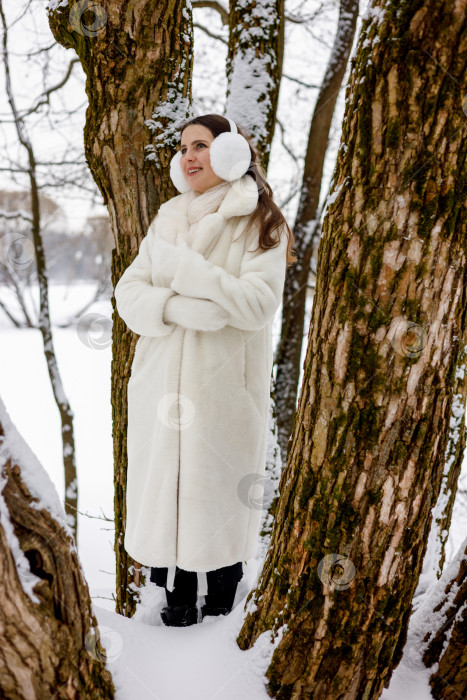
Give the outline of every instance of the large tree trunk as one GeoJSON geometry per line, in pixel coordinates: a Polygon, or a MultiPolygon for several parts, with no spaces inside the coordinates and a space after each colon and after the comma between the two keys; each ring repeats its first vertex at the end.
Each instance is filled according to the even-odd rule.
{"type": "Polygon", "coordinates": [[[229,7],[229,44],[227,62],[227,76],[228,80],[226,109],[227,115],[246,128],[251,135],[259,154],[262,167],[267,172],[271,145],[274,133],[282,70],[284,50],[284,0],[231,0],[229,7]]]}
{"type": "Polygon", "coordinates": [[[100,643],[97,621],[93,612],[88,588],[81,569],[73,536],[53,487],[42,467],[14,427],[0,398],[0,599],[0,697],[10,700],[35,700],[96,698],[113,698],[115,690],[110,673],[104,666],[105,652],[100,643]]]}
{"type": "Polygon", "coordinates": [[[305,373],[287,466],[283,472],[271,545],[256,590],[250,594],[248,613],[237,643],[245,650],[267,629],[280,636],[267,672],[269,693],[276,698],[377,699],[402,655],[413,594],[418,580],[430,524],[430,512],[440,493],[452,406],[452,386],[466,328],[466,182],[467,122],[461,103],[467,89],[467,54],[463,49],[467,26],[467,0],[433,0],[399,4],[389,0],[377,0],[365,21],[352,69],[340,150],[318,258],[318,273],[305,366],[305,373]]]}
{"type": "Polygon", "coordinates": [[[359,5],[358,0],[341,0],[338,25],[332,53],[324,77],[315,107],[309,131],[300,200],[293,232],[295,240],[294,249],[297,253],[298,262],[287,269],[283,298],[281,337],[276,355],[277,370],[276,377],[276,388],[279,441],[283,463],[286,464],[287,443],[292,431],[300,373],[306,302],[311,260],[317,253],[319,237],[316,233],[319,229],[317,212],[320,196],[324,161],[327,148],[330,128],[339,91],[346,69],[355,34],[359,5]]]}
{"type": "MultiPolygon", "coordinates": [[[[89,100],[84,136],[86,157],[109,210],[116,245],[112,261],[112,280],[114,287],[135,255],[159,206],[176,193],[169,177],[170,158],[174,155],[178,134],[174,128],[177,122],[191,115],[192,36],[192,18],[184,0],[170,0],[165,3],[149,0],[123,4],[114,0],[103,0],[91,10],[83,11],[80,4],[70,0],[69,6],[49,12],[50,26],[57,41],[77,52],[86,75],[86,90],[89,100]]],[[[112,296],[113,309],[112,409],[115,471],[115,540],[117,583],[116,612],[131,616],[135,609],[135,587],[140,585],[140,563],[132,561],[123,546],[126,514],[126,470],[127,388],[137,335],[129,331],[115,310],[115,300],[112,296]]]]}

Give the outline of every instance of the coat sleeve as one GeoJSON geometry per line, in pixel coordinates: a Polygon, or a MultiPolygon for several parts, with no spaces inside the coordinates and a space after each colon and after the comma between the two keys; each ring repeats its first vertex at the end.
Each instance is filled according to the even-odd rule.
{"type": "MultiPolygon", "coordinates": [[[[211,263],[201,254],[187,247],[183,248],[178,266],[171,285],[172,289],[180,294],[197,298],[206,298],[217,303],[230,314],[226,324],[242,330],[258,330],[264,327],[273,317],[281,302],[286,272],[286,254],[288,239],[285,227],[281,230],[280,244],[273,248],[245,253],[242,260],[240,272],[238,277],[211,263]]],[[[247,247],[254,248],[256,244],[247,247]]]]}
{"type": "Polygon", "coordinates": [[[153,248],[155,230],[152,223],[147,234],[142,241],[137,255],[122,275],[115,288],[114,293],[118,313],[130,330],[140,335],[155,337],[169,335],[177,326],[173,323],[165,323],[163,314],[166,301],[176,293],[169,287],[155,287],[152,283],[152,265],[151,252],[153,248]]]}

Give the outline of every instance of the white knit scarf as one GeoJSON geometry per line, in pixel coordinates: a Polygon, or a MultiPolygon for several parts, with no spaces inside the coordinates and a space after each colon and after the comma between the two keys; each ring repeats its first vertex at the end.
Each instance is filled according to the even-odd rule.
{"type": "Polygon", "coordinates": [[[191,192],[192,197],[187,209],[188,229],[185,238],[186,245],[190,246],[195,238],[199,223],[204,216],[216,212],[230,188],[232,182],[224,181],[208,189],[203,193],[191,192]]]}

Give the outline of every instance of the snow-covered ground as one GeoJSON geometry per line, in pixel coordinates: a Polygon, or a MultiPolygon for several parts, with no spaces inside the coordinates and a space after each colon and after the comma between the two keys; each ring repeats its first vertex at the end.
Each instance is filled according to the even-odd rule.
{"type": "MultiPolygon", "coordinates": [[[[98,518],[105,516],[113,520],[113,463],[111,429],[110,380],[111,345],[110,328],[112,310],[110,302],[102,302],[84,312],[96,315],[89,331],[73,328],[54,328],[54,342],[65,389],[75,416],[75,433],[79,487],[78,547],[80,560],[90,588],[94,609],[100,625],[102,641],[108,652],[107,663],[117,689],[117,700],[182,700],[182,698],[232,700],[245,697],[251,700],[268,700],[263,677],[274,647],[268,632],[263,634],[252,649],[241,652],[235,641],[245,615],[243,609],[247,593],[254,587],[261,570],[261,556],[249,561],[238,588],[233,611],[226,617],[205,619],[202,623],[188,628],[166,628],[160,619],[159,612],[165,602],[164,590],[149,582],[142,595],[142,603],[133,619],[123,618],[114,612],[115,571],[113,523],[98,518]]],[[[49,475],[62,501],[64,489],[59,416],[51,391],[39,330],[13,330],[5,317],[0,317],[0,395],[13,422],[49,475]]],[[[415,648],[408,648],[403,660],[394,674],[389,689],[384,691],[382,700],[427,700],[431,698],[428,683],[429,674],[420,663],[415,648]]],[[[81,283],[70,286],[54,285],[50,288],[52,314],[57,325],[92,297],[93,285],[81,283]]],[[[465,517],[457,504],[448,543],[448,560],[452,559],[462,541],[465,531],[465,517]]],[[[275,337],[278,332],[279,313],[275,325],[275,337]]]]}

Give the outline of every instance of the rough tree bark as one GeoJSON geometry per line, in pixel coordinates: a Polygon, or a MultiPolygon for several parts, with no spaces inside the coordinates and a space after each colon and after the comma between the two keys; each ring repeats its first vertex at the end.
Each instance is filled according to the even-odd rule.
{"type": "Polygon", "coordinates": [[[271,145],[274,133],[282,70],[284,47],[284,0],[231,0],[229,7],[229,41],[227,61],[227,90],[226,113],[248,131],[257,147],[263,169],[267,172],[271,145]]]}
{"type": "Polygon", "coordinates": [[[283,296],[281,335],[275,359],[277,366],[275,387],[276,387],[279,440],[282,462],[286,464],[287,444],[291,434],[295,412],[301,365],[307,286],[309,280],[311,259],[316,256],[319,238],[316,234],[319,218],[317,211],[319,203],[324,162],[332,119],[338,94],[346,69],[355,34],[359,5],[358,0],[341,0],[338,25],[333,48],[316,103],[310,126],[299,205],[293,230],[298,262],[287,270],[283,296]]]}
{"type": "Polygon", "coordinates": [[[0,607],[0,697],[10,700],[35,700],[96,698],[113,698],[115,690],[110,673],[104,666],[105,650],[101,645],[96,617],[93,612],[88,588],[81,569],[73,536],[55,491],[42,467],[17,432],[10,420],[0,398],[0,595],[2,603],[0,607]]]}
{"type": "MultiPolygon", "coordinates": [[[[122,3],[115,0],[103,0],[86,11],[81,3],[70,0],[69,5],[49,11],[50,26],[56,40],[64,46],[76,50],[86,75],[86,91],[89,99],[84,134],[86,159],[108,207],[115,241],[112,262],[112,282],[115,287],[121,275],[133,259],[159,206],[177,193],[169,179],[169,165],[177,143],[176,121],[190,116],[193,35],[191,14],[184,0],[173,0],[163,3],[152,0],[141,0],[137,3],[122,3]]],[[[115,310],[115,300],[112,296],[113,309],[112,409],[115,471],[115,543],[117,574],[116,612],[131,616],[135,610],[137,589],[144,577],[140,576],[140,563],[134,562],[124,549],[123,542],[126,513],[126,467],[127,388],[137,335],[129,331],[115,310]]]]}
{"type": "Polygon", "coordinates": [[[348,86],[342,138],[319,250],[317,284],[305,362],[305,373],[288,461],[282,476],[271,545],[256,589],[247,597],[248,613],[237,642],[242,649],[250,648],[261,633],[270,629],[277,642],[267,673],[268,691],[275,698],[377,699],[401,658],[414,591],[418,581],[430,524],[430,512],[440,492],[453,398],[452,386],[466,328],[466,187],[467,120],[461,105],[467,89],[467,0],[375,0],[364,23],[348,86]]]}

